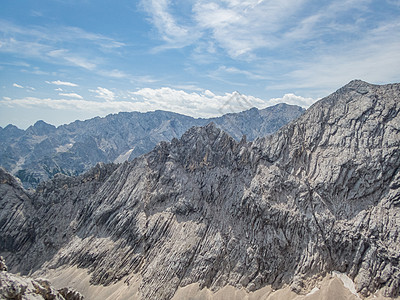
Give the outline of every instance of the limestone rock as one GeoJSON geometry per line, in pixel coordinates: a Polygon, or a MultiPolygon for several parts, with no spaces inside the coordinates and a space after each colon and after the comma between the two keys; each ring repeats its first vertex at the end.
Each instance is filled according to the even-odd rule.
{"type": "Polygon", "coordinates": [[[53,288],[47,279],[33,279],[31,278],[18,276],[7,272],[3,258],[1,258],[0,261],[1,268],[0,269],[0,299],[8,299],[31,300],[39,299],[50,300],[48,299],[57,300],[83,300],[84,298],[81,294],[73,290],[66,288],[64,288],[59,291],[53,288]]]}
{"type": "Polygon", "coordinates": [[[177,289],[195,283],[215,291],[229,285],[253,291],[269,285],[276,289],[287,286],[300,293],[308,291],[313,283],[333,271],[343,273],[355,282],[355,291],[365,296],[380,290],[388,297],[398,296],[400,284],[400,167],[400,84],[378,86],[359,81],[352,82],[313,105],[297,120],[288,124],[274,134],[248,142],[244,139],[238,142],[212,123],[204,127],[192,127],[179,139],[160,143],[152,152],[120,165],[101,165],[79,177],[57,177],[41,185],[34,194],[27,193],[9,180],[0,185],[0,254],[5,256],[11,269],[27,273],[33,270],[73,265],[90,270],[93,284],[108,285],[138,274],[142,278],[140,290],[143,299],[171,299],[177,289]]]}
{"type": "Polygon", "coordinates": [[[6,266],[5,261],[3,257],[1,255],[0,257],[0,271],[8,271],[7,264],[6,266]]]}

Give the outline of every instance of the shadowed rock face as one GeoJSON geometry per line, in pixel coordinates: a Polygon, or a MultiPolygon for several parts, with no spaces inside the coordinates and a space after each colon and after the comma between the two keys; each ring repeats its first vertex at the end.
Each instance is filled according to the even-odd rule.
{"type": "Polygon", "coordinates": [[[228,114],[218,118],[206,119],[197,119],[187,116],[165,111],[158,111],[146,113],[133,112],[129,113],[125,112],[103,118],[95,118],[84,121],[77,121],[57,128],[42,121],[37,122],[24,131],[10,125],[0,130],[0,165],[20,179],[25,188],[36,188],[40,182],[52,178],[56,174],[77,175],[86,171],[100,162],[108,163],[112,162],[119,163],[133,159],[152,150],[161,141],[169,141],[173,138],[180,138],[182,134],[192,126],[203,126],[212,121],[219,127],[231,134],[235,138],[240,140],[244,134],[250,140],[276,132],[279,128],[298,117],[304,112],[303,108],[283,103],[260,110],[255,108],[239,113],[228,114]]]}
{"type": "Polygon", "coordinates": [[[236,141],[213,124],[189,130],[179,139],[161,143],[149,153],[123,165],[99,165],[86,174],[73,178],[59,176],[41,185],[34,194],[28,194],[13,182],[13,178],[0,169],[0,187],[0,238],[13,243],[0,243],[0,254],[6,257],[12,270],[24,272],[67,265],[76,265],[91,270],[93,284],[108,284],[140,274],[142,299],[170,299],[178,288],[193,283],[216,290],[229,284],[252,291],[268,285],[278,288],[287,283],[295,291],[307,290],[312,283],[334,270],[345,273],[354,280],[357,292],[366,295],[379,289],[387,296],[399,295],[400,223],[400,134],[400,84],[378,86],[359,81],[352,82],[310,107],[306,113],[274,134],[251,142],[236,141]]]}

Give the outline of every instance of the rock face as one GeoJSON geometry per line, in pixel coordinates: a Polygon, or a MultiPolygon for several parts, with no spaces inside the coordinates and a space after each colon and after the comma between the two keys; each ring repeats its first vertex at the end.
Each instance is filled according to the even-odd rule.
{"type": "Polygon", "coordinates": [[[0,257],[0,299],[36,300],[40,300],[41,299],[46,300],[50,299],[55,300],[83,300],[84,298],[79,292],[66,288],[59,290],[54,289],[46,279],[33,279],[12,274],[7,272],[7,268],[3,259],[3,257],[0,257]]]}
{"type": "Polygon", "coordinates": [[[280,104],[261,110],[255,108],[241,113],[229,114],[218,118],[208,119],[198,119],[170,112],[158,111],[147,113],[121,113],[103,118],[96,118],[85,121],[77,121],[68,125],[64,125],[57,128],[42,121],[37,122],[26,130],[21,130],[11,124],[2,129],[0,127],[0,165],[21,180],[25,188],[31,187],[36,188],[39,182],[52,178],[55,174],[78,175],[94,166],[100,162],[113,162],[120,163],[134,158],[150,151],[161,141],[169,141],[173,138],[178,138],[192,126],[203,126],[212,121],[235,138],[239,139],[245,134],[250,140],[273,133],[288,122],[300,116],[304,111],[301,107],[284,104],[280,104]]]}
{"type": "Polygon", "coordinates": [[[328,272],[336,271],[347,274],[355,283],[356,292],[366,296],[378,290],[388,297],[398,296],[400,285],[400,84],[378,86],[359,81],[352,82],[312,106],[299,118],[272,135],[249,142],[244,139],[238,142],[213,124],[188,130],[179,140],[175,138],[170,143],[162,142],[151,152],[123,165],[101,165],[79,177],[59,176],[39,186],[34,194],[27,194],[11,176],[0,169],[0,254],[6,257],[12,270],[23,272],[72,265],[89,269],[92,275],[92,283],[107,285],[124,279],[126,283],[136,274],[140,274],[142,281],[140,291],[144,299],[171,299],[178,288],[194,283],[215,290],[230,285],[253,291],[269,285],[276,289],[288,284],[295,292],[304,292],[328,272]]]}

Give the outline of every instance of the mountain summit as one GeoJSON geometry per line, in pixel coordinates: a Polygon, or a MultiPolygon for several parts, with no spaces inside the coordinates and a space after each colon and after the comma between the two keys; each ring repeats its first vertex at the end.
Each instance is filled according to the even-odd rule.
{"type": "Polygon", "coordinates": [[[35,194],[28,194],[4,170],[0,169],[0,208],[0,254],[5,257],[11,270],[25,273],[78,268],[88,270],[92,284],[111,286],[130,284],[137,287],[134,296],[143,299],[171,299],[183,288],[196,284],[199,290],[206,287],[215,291],[231,286],[251,292],[269,286],[275,290],[289,285],[291,290],[300,293],[309,292],[326,274],[341,274],[354,282],[353,292],[366,297],[378,291],[388,297],[398,297],[400,285],[400,172],[400,114],[400,84],[373,85],[360,81],[352,82],[311,106],[301,117],[285,126],[274,134],[248,142],[244,139],[237,141],[211,123],[205,127],[192,128],[179,139],[160,143],[153,151],[121,165],[101,164],[79,177],[58,176],[38,186],[35,194]]]}

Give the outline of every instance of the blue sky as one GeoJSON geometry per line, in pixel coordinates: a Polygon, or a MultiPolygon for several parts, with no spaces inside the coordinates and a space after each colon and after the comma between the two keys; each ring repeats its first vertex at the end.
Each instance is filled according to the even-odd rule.
{"type": "Polygon", "coordinates": [[[93,0],[3,0],[0,5],[0,127],[12,123],[23,129],[40,119],[55,125],[123,111],[149,111],[159,109],[173,111],[197,117],[209,117],[246,109],[255,106],[261,108],[281,102],[308,106],[318,99],[329,94],[353,79],[360,79],[373,83],[400,82],[400,0],[339,0],[335,1],[293,0],[272,1],[268,0],[179,0],[115,1],[93,0]]]}

